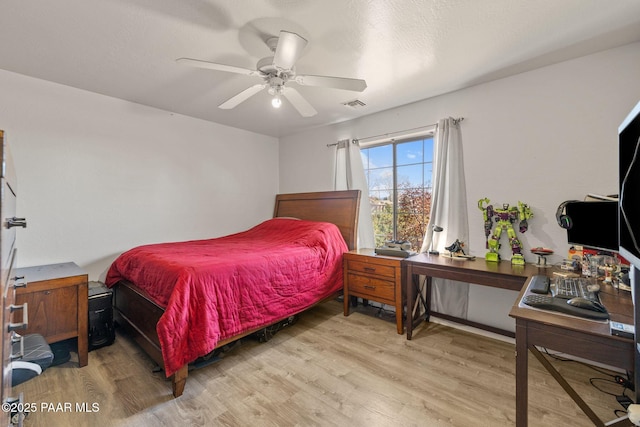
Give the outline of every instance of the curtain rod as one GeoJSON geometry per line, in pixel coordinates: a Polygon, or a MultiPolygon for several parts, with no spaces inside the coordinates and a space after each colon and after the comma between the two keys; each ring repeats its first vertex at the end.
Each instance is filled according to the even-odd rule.
{"type": "MultiPolygon", "coordinates": [[[[341,144],[345,144],[349,142],[349,139],[346,139],[342,140],[337,141],[339,142],[327,144],[327,147],[330,147],[335,146],[341,144]]],[[[350,141],[354,144],[358,144],[358,140],[354,139],[350,141]]]]}
{"type": "MultiPolygon", "coordinates": [[[[388,138],[393,139],[392,135],[402,136],[402,134],[428,128],[435,127],[437,126],[437,123],[403,130],[377,135],[365,137],[366,138],[353,139],[351,143],[357,143],[361,142],[365,140],[383,138],[388,138]]],[[[348,140],[341,140],[335,143],[327,144],[327,147],[335,146],[343,142],[349,141],[348,140]]],[[[464,117],[454,118],[454,124],[458,124],[465,119],[464,117]]]]}

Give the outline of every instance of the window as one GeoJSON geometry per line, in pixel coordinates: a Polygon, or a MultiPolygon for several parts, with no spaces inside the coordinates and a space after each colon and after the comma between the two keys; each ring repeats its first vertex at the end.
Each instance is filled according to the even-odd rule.
{"type": "Polygon", "coordinates": [[[382,246],[386,240],[406,240],[410,242],[413,250],[420,250],[430,213],[432,188],[433,138],[428,137],[422,139],[399,142],[393,142],[383,145],[362,148],[361,153],[368,184],[375,238],[377,247],[382,246]]]}

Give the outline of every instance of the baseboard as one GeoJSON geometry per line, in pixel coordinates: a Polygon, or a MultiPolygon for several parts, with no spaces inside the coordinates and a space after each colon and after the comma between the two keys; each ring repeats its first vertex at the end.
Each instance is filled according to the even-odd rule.
{"type": "Polygon", "coordinates": [[[513,344],[515,345],[515,339],[507,336],[495,333],[481,329],[466,325],[461,324],[437,317],[433,316],[430,318],[430,322],[440,324],[471,333],[513,344]]]}

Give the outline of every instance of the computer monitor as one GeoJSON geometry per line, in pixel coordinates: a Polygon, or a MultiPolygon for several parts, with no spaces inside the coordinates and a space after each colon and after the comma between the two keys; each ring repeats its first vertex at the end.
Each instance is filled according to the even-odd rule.
{"type": "Polygon", "coordinates": [[[621,124],[619,129],[619,250],[621,255],[637,268],[640,268],[640,103],[638,103],[621,124]]]}
{"type": "Polygon", "coordinates": [[[636,394],[635,402],[640,404],[640,276],[640,101],[623,121],[618,129],[619,141],[619,253],[630,262],[630,277],[634,310],[635,341],[634,362],[634,378],[636,394]]]}
{"type": "Polygon", "coordinates": [[[565,209],[565,213],[571,220],[572,225],[567,231],[567,240],[569,244],[583,246],[606,251],[615,252],[619,251],[618,234],[618,202],[614,201],[577,201],[573,202],[567,202],[565,209]]]}

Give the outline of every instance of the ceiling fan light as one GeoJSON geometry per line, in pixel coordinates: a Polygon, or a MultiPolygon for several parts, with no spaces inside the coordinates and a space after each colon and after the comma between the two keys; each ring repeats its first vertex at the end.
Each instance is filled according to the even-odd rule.
{"type": "Polygon", "coordinates": [[[282,106],[282,101],[279,95],[277,95],[272,99],[271,103],[274,108],[280,108],[281,104],[282,106]]]}

